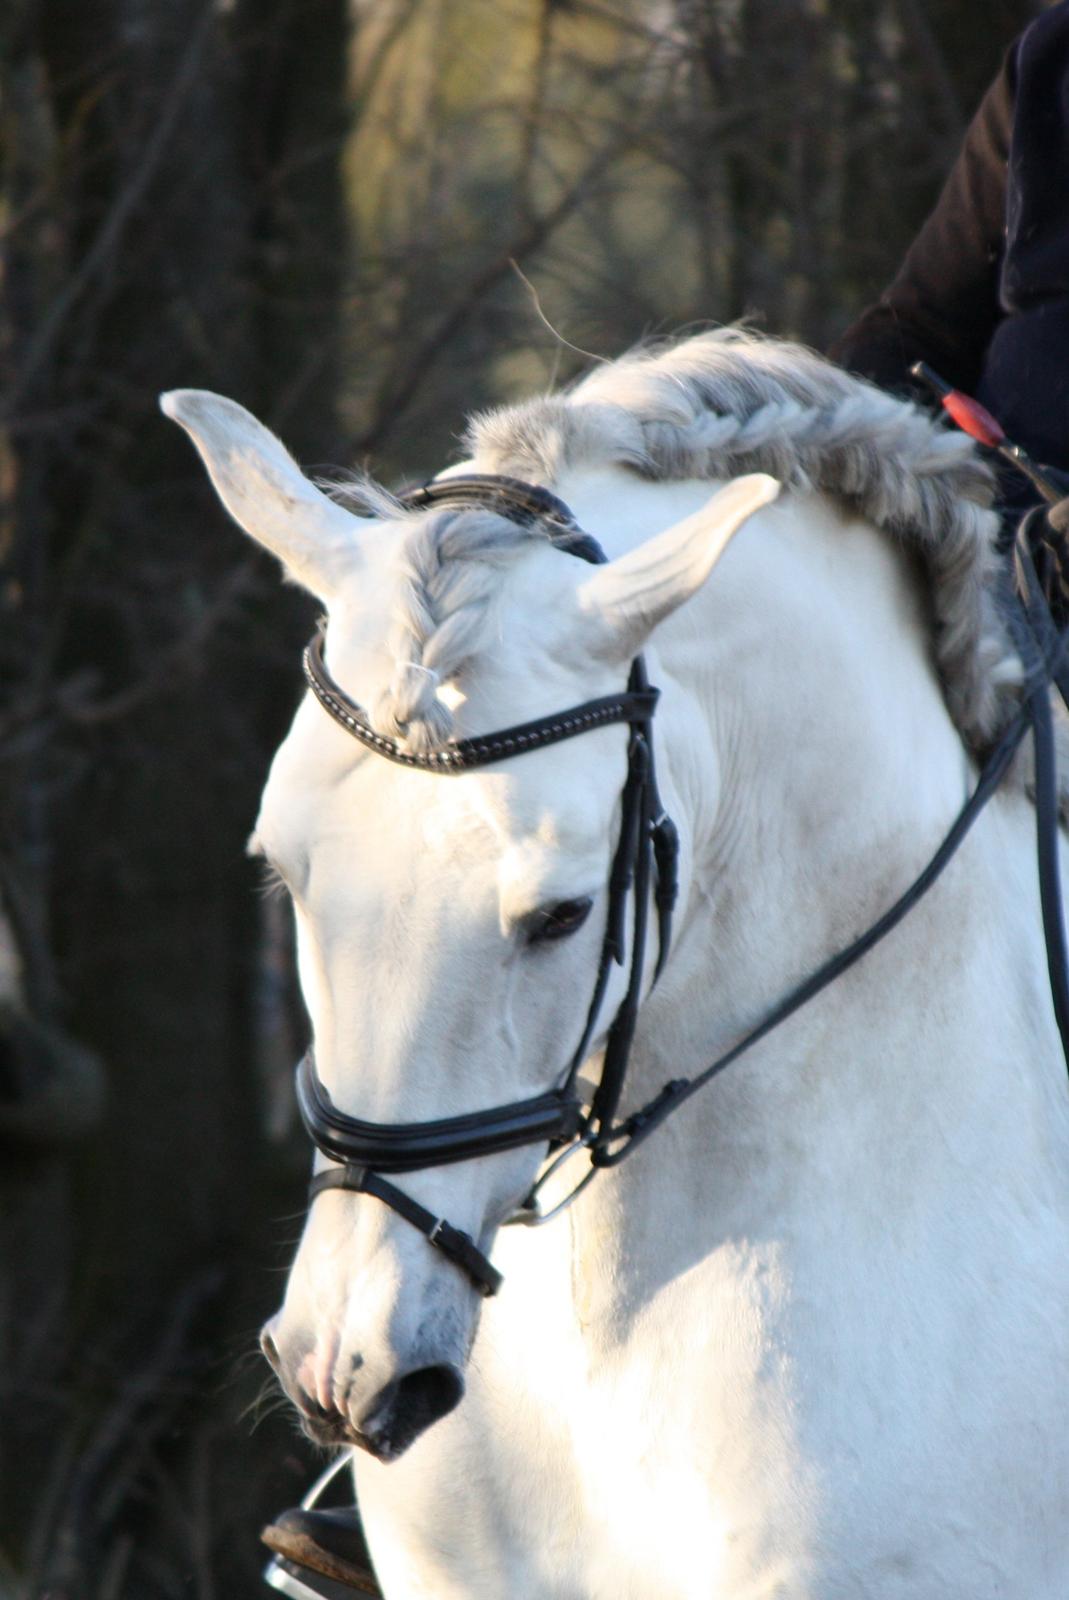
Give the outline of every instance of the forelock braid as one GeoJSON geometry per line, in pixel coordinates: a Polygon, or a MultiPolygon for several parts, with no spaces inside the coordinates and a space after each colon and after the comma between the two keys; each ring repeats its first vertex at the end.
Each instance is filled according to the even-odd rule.
{"type": "Polygon", "coordinates": [[[392,738],[407,739],[412,728],[428,729],[428,736],[444,742],[451,732],[452,718],[448,708],[436,697],[441,680],[433,667],[424,659],[426,643],[433,633],[436,623],[432,586],[439,559],[433,535],[434,518],[414,522],[404,537],[397,555],[397,580],[392,601],[387,645],[395,664],[391,678],[372,711],[372,720],[379,731],[392,738]]]}
{"type": "Polygon", "coordinates": [[[422,753],[445,744],[455,731],[452,710],[437,696],[440,686],[455,676],[477,648],[493,587],[489,571],[532,534],[526,529],[488,511],[475,509],[434,512],[413,523],[397,554],[397,582],[386,643],[395,662],[392,678],[373,708],[372,721],[380,733],[403,740],[412,751],[422,753]]]}

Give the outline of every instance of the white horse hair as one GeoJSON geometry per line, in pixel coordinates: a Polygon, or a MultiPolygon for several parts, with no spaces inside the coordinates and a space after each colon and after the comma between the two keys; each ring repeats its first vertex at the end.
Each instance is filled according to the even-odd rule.
{"type": "MultiPolygon", "coordinates": [[[[313,1438],[361,1444],[356,1481],[375,1564],[388,1600],[929,1600],[1065,1600],[1069,1580],[1069,1094],[1048,992],[1024,763],[1019,763],[940,882],[886,942],[667,1122],[630,1161],[597,1177],[566,1214],[539,1231],[500,1228],[535,1176],[543,1151],[527,1149],[398,1176],[400,1187],[491,1249],[506,1282],[489,1303],[411,1227],[372,1197],[329,1191],[316,1199],[266,1348],[313,1438]]],[[[691,1076],[891,903],[937,847],[975,779],[975,762],[1014,712],[1024,677],[996,609],[992,477],[967,440],[794,346],[723,329],[602,365],[570,391],[476,419],[462,470],[511,474],[554,489],[612,558],[595,569],[555,550],[544,534],[483,510],[408,510],[367,482],[322,492],[242,407],[193,390],[165,397],[164,408],[189,431],[232,515],[326,605],[329,670],[383,731],[422,750],[618,691],[639,648],[663,694],[655,725],[662,796],[681,833],[681,892],[674,944],[661,983],[643,999],[623,1113],[674,1077],[691,1076]]],[[[628,736],[617,726],[455,778],[405,771],[363,749],[307,698],[274,761],[253,840],[290,885],[319,1072],[337,1106],[374,1122],[428,1121],[518,1100],[559,1083],[593,989],[628,736]],[[561,939],[540,938],[555,905],[591,902],[561,939]]],[[[586,1075],[596,1079],[606,1029],[627,981],[613,975],[586,1075]]]]}

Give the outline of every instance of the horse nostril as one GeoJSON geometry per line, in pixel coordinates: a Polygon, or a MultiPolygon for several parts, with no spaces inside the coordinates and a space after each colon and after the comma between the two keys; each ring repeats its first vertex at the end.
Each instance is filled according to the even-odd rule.
{"type": "Polygon", "coordinates": [[[421,1427],[428,1427],[445,1416],[458,1404],[464,1393],[464,1378],[458,1369],[452,1365],[442,1364],[420,1369],[403,1377],[398,1386],[397,1405],[421,1420],[421,1427]]]}
{"type": "Polygon", "coordinates": [[[459,1369],[449,1364],[441,1364],[414,1370],[382,1391],[360,1424],[361,1443],[380,1459],[395,1460],[419,1435],[454,1409],[464,1394],[464,1378],[459,1369]]]}
{"type": "Polygon", "coordinates": [[[281,1364],[281,1359],[272,1332],[272,1322],[268,1322],[263,1328],[260,1335],[260,1344],[262,1352],[276,1373],[280,1372],[281,1364]]]}

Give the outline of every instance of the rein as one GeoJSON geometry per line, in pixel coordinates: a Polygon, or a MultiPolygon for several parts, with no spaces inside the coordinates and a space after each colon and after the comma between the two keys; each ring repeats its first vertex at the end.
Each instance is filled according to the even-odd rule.
{"type": "MultiPolygon", "coordinates": [[[[672,913],[677,893],[678,836],[658,797],[652,727],[659,691],[649,685],[642,655],[633,660],[625,693],[592,700],[550,716],[418,754],[372,729],[365,709],[348,697],[326,670],[321,633],[306,648],[302,664],[310,689],[328,714],[368,749],[406,767],[446,775],[463,773],[619,721],[629,725],[628,770],[621,797],[621,825],[609,877],[606,928],[587,1019],[559,1087],[538,1096],[466,1115],[420,1123],[382,1124],[359,1120],[335,1108],[308,1052],[297,1070],[297,1100],[302,1121],[315,1146],[335,1165],[312,1178],[309,1201],[329,1188],[372,1194],[399,1213],[467,1275],[482,1295],[494,1295],[503,1279],[471,1237],[417,1203],[380,1173],[421,1170],[534,1143],[548,1143],[550,1160],[509,1222],[541,1225],[569,1205],[601,1168],[617,1166],[679,1107],[864,957],[903,920],[944,871],[1003,778],[1030,727],[1035,745],[1037,844],[1041,904],[1055,1016],[1069,1066],[1069,972],[1058,867],[1058,807],[1056,758],[1048,684],[1053,680],[1069,707],[1067,640],[1053,623],[1029,553],[1027,517],[1017,535],[1021,594],[1005,596],[1009,623],[1026,668],[1029,686],[1020,708],[987,757],[974,788],[933,856],[903,894],[868,929],[789,992],[759,1023],[695,1077],[670,1080],[650,1101],[621,1122],[616,1121],[640,1004],[651,897],[657,910],[658,946],[654,985],[670,950],[672,913]],[[633,911],[628,989],[609,1027],[600,1081],[581,1099],[579,1069],[593,1038],[612,966],[626,962],[628,901],[633,911]],[[539,1193],[566,1159],[587,1149],[591,1167],[559,1205],[543,1212],[539,1193]]],[[[568,508],[547,490],[509,478],[473,474],[430,483],[402,497],[409,507],[451,504],[492,509],[522,524],[539,523],[562,551],[594,564],[606,561],[600,546],[579,528],[568,508]]]]}

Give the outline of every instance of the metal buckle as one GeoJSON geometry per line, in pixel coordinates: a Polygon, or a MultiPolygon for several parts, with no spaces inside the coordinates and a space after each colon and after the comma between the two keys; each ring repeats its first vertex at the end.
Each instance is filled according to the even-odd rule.
{"type": "Polygon", "coordinates": [[[264,1583],[290,1600],[351,1600],[362,1592],[352,1585],[309,1568],[299,1566],[288,1558],[275,1556],[263,1573],[264,1583]]]}

